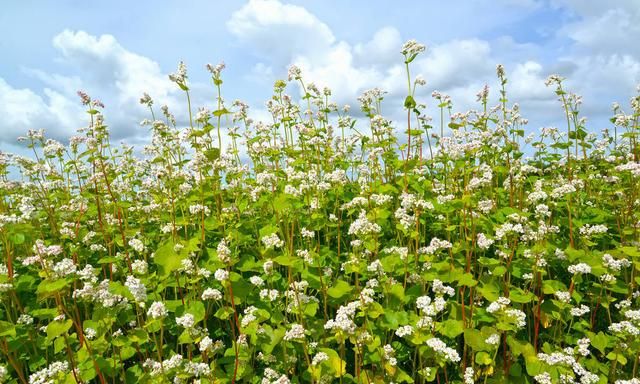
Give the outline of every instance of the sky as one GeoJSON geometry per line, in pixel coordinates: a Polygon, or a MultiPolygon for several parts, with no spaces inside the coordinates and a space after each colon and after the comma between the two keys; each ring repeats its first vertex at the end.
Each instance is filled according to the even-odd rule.
{"type": "MultiPolygon", "coordinates": [[[[187,64],[194,108],[202,106],[214,109],[215,92],[205,65],[225,61],[223,97],[229,103],[238,98],[250,104],[253,118],[269,120],[264,105],[277,79],[285,79],[291,63],[302,67],[304,79],[332,89],[335,102],[357,106],[357,96],[375,86],[389,92],[382,107],[391,119],[399,118],[407,88],[400,46],[410,38],[425,44],[428,50],[412,63],[412,75],[421,74],[428,83],[418,91],[416,100],[429,106],[427,113],[437,114],[431,92],[437,90],[453,97],[455,111],[478,107],[475,94],[486,84],[490,84],[492,101],[497,102],[495,66],[502,63],[507,69],[509,102],[519,102],[524,117],[529,119],[528,131],[562,124],[562,111],[553,90],[543,84],[547,76],[555,73],[567,78],[566,88],[583,96],[582,114],[588,118],[588,128],[593,131],[607,127],[613,101],[627,106],[640,80],[640,0],[480,0],[416,1],[354,0],[142,1],[114,0],[107,2],[21,0],[3,2],[0,21],[0,151],[22,152],[15,139],[30,129],[45,129],[47,136],[64,141],[88,122],[76,92],[83,90],[106,105],[104,113],[114,140],[142,146],[148,139],[148,131],[138,123],[150,114],[137,101],[144,91],[150,93],[157,107],[166,103],[182,123],[186,121],[186,95],[167,79],[181,60],[187,64]]],[[[300,90],[292,86],[287,92],[298,97],[300,90]]]]}

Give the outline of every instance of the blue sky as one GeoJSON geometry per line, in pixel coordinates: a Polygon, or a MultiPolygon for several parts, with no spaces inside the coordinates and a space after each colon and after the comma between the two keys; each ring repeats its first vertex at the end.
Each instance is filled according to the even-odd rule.
{"type": "Polygon", "coordinates": [[[324,0],[296,1],[263,0],[241,1],[98,1],[6,1],[0,14],[0,127],[0,150],[16,150],[15,138],[27,130],[43,128],[52,136],[62,141],[86,123],[75,92],[80,88],[106,103],[105,115],[115,138],[135,144],[145,143],[147,133],[137,125],[147,115],[136,99],[147,90],[159,105],[168,104],[179,118],[184,118],[184,96],[167,78],[181,59],[187,63],[196,106],[212,106],[215,99],[204,64],[226,62],[224,96],[228,103],[238,98],[250,103],[255,118],[266,118],[263,106],[275,79],[286,77],[287,67],[294,62],[302,67],[306,80],[332,87],[337,102],[357,105],[356,98],[363,90],[378,86],[390,92],[384,107],[392,119],[400,111],[405,90],[399,48],[406,39],[414,38],[428,46],[427,52],[414,62],[413,71],[426,77],[427,85],[419,92],[419,100],[434,106],[429,96],[434,89],[452,95],[456,110],[474,108],[475,94],[486,82],[495,89],[495,65],[505,64],[509,78],[510,101],[521,103],[523,115],[530,120],[529,130],[560,123],[562,114],[552,90],[544,87],[544,78],[555,72],[567,77],[569,89],[585,96],[583,110],[593,130],[606,126],[612,101],[626,104],[640,80],[640,0],[469,0],[392,2],[379,0],[336,1],[324,0]]]}

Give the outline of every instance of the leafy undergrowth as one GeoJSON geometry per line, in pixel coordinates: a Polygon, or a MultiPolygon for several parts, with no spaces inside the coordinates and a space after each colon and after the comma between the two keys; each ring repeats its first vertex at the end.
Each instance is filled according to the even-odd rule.
{"type": "Polygon", "coordinates": [[[508,83],[502,66],[496,67],[500,86],[494,97],[486,87],[478,95],[478,110],[454,114],[451,98],[434,91],[436,120],[426,117],[427,108],[413,98],[425,81],[410,76],[410,63],[425,47],[410,40],[402,49],[408,80],[402,129],[380,115],[384,92],[374,88],[358,98],[364,118],[358,121],[329,100],[331,92],[304,81],[296,66],[289,70],[289,83],[279,80],[267,105],[273,119],[269,124],[249,120],[244,102],[225,103],[221,97],[223,65],[208,66],[217,95],[213,110],[191,110],[185,65],[169,78],[185,92],[190,124],[179,128],[167,107],[155,110],[148,94],[140,102],[149,107],[151,120],[143,121],[153,138],[140,156],[132,148],[111,146],[101,103],[80,92],[89,124],[65,146],[33,130],[23,139],[34,152],[33,159],[0,153],[0,300],[0,381],[12,383],[332,383],[638,383],[640,316],[639,279],[640,181],[640,97],[632,98],[630,114],[615,106],[610,132],[590,133],[578,113],[581,98],[562,89],[562,79],[551,75],[546,84],[558,95],[560,111],[568,117],[566,129],[547,128],[524,138],[524,120],[507,99],[508,83]],[[286,89],[304,94],[298,102],[286,94],[286,89]]]}

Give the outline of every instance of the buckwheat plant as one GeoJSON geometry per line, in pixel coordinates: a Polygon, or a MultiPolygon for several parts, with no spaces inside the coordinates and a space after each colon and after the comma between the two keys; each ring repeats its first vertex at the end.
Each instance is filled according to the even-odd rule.
{"type": "Polygon", "coordinates": [[[252,121],[247,103],[223,101],[223,64],[207,65],[215,90],[212,102],[193,111],[186,65],[182,62],[169,78],[185,95],[187,124],[180,124],[166,105],[158,109],[151,95],[144,93],[139,101],[150,111],[142,124],[152,135],[143,150],[112,145],[102,103],[83,92],[78,93],[87,113],[83,128],[65,144],[46,137],[43,131],[32,130],[19,140],[33,153],[31,158],[0,152],[0,378],[2,383],[432,383],[638,383],[640,356],[640,202],[640,94],[632,98],[629,107],[614,105],[610,126],[598,133],[590,129],[580,113],[581,97],[568,91],[559,75],[546,81],[558,97],[568,128],[529,129],[518,105],[508,100],[507,70],[497,65],[498,92],[486,86],[479,91],[475,110],[458,111],[450,97],[434,90],[431,99],[421,101],[428,79],[411,75],[411,64],[427,47],[410,40],[400,50],[407,74],[407,95],[402,106],[384,100],[385,90],[369,89],[358,98],[361,120],[332,101],[330,89],[320,89],[293,65],[286,80],[278,80],[267,104],[270,121],[252,121]],[[407,119],[397,123],[381,114],[384,109],[404,109],[407,119]]]}

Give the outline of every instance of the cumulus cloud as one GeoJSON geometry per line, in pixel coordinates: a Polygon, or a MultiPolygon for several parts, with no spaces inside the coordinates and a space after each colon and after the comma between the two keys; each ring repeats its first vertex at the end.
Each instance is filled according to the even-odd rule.
{"type": "Polygon", "coordinates": [[[123,48],[112,35],[93,36],[83,31],[64,30],[53,38],[53,45],[60,55],[57,60],[66,68],[73,72],[75,76],[67,76],[38,69],[26,68],[24,72],[42,81],[46,87],[42,91],[42,95],[30,89],[16,89],[0,77],[0,113],[5,117],[0,123],[0,141],[11,142],[28,129],[45,129],[48,136],[62,140],[74,134],[76,130],[86,124],[87,120],[75,91],[82,89],[89,93],[94,98],[102,100],[106,106],[105,113],[114,139],[126,138],[136,140],[146,136],[146,131],[138,127],[139,122],[148,113],[137,102],[143,92],[148,92],[161,103],[176,104],[176,90],[161,70],[157,62],[123,48]]]}
{"type": "Polygon", "coordinates": [[[335,38],[330,28],[303,7],[289,4],[284,4],[276,0],[251,0],[233,14],[227,24],[228,30],[242,42],[248,44],[253,52],[278,60],[278,65],[283,65],[289,62],[297,55],[303,55],[314,58],[321,56],[334,42],[335,38]]]}
{"type": "Polygon", "coordinates": [[[59,137],[80,127],[78,122],[83,113],[77,104],[72,102],[64,95],[49,88],[43,90],[44,97],[37,94],[31,90],[14,88],[0,77],[0,115],[2,119],[0,123],[0,142],[6,141],[11,142],[16,140],[18,136],[23,135],[27,129],[46,129],[52,136],[59,137]]]}
{"type": "MultiPolygon", "coordinates": [[[[480,39],[471,32],[452,38],[429,42],[427,51],[411,64],[412,76],[420,74],[427,80],[427,86],[419,90],[417,100],[433,106],[429,95],[435,89],[453,96],[457,111],[476,107],[475,94],[487,82],[492,88],[492,97],[497,100],[495,65],[501,63],[506,66],[509,76],[508,90],[510,102],[521,102],[525,117],[529,117],[535,129],[558,116],[554,90],[544,87],[544,79],[553,72],[568,78],[567,89],[584,95],[584,111],[605,122],[611,101],[622,101],[633,93],[635,86],[640,80],[640,46],[634,43],[640,36],[640,3],[635,0],[621,0],[614,4],[593,0],[499,0],[518,17],[508,19],[501,13],[484,22],[499,25],[480,39]],[[527,29],[533,36],[512,36],[502,19],[522,21],[541,12],[557,12],[559,26],[553,35],[527,29]]],[[[249,60],[244,76],[226,79],[225,84],[240,84],[257,114],[261,111],[256,89],[268,89],[275,78],[286,78],[286,69],[291,63],[301,66],[305,80],[333,89],[334,101],[342,104],[354,104],[358,95],[366,89],[378,87],[388,91],[384,104],[392,119],[402,112],[402,102],[407,91],[405,70],[399,50],[404,40],[420,36],[407,35],[404,26],[381,26],[368,37],[353,42],[336,33],[321,19],[303,7],[274,0],[250,0],[229,16],[226,26],[232,39],[221,36],[243,60],[249,60]]],[[[181,121],[185,121],[184,95],[167,78],[167,74],[155,60],[127,49],[112,35],[95,36],[83,31],[65,30],[54,37],[52,43],[58,54],[60,74],[41,68],[23,68],[24,73],[40,81],[42,88],[24,89],[11,84],[11,80],[0,78],[0,141],[9,142],[29,128],[45,128],[58,139],[71,135],[86,118],[77,100],[76,90],[83,89],[106,104],[105,115],[115,138],[140,142],[148,133],[137,124],[148,112],[136,102],[143,92],[149,92],[159,105],[167,103],[181,121]]],[[[205,104],[203,95],[211,95],[207,85],[194,83],[192,87],[192,106],[205,104]]],[[[451,9],[462,6],[454,2],[451,9]]]]}
{"type": "MultiPolygon", "coordinates": [[[[412,75],[421,74],[426,78],[428,86],[418,92],[421,101],[428,101],[431,90],[436,89],[453,96],[457,109],[475,108],[475,94],[486,82],[494,88],[493,97],[497,99],[495,67],[499,62],[506,66],[509,76],[508,90],[510,102],[521,102],[523,113],[527,114],[535,128],[557,120],[559,108],[554,92],[543,84],[549,74],[558,73],[569,78],[567,84],[572,90],[585,96],[584,112],[595,114],[595,118],[605,122],[611,100],[628,97],[639,80],[639,46],[631,43],[636,35],[640,40],[640,2],[628,0],[617,2],[613,5],[598,1],[554,0],[553,5],[558,10],[572,15],[557,33],[557,38],[545,36],[546,40],[519,42],[509,35],[501,35],[489,40],[477,38],[460,38],[429,45],[427,52],[412,63],[412,75]],[[561,52],[561,56],[550,56],[550,50],[561,52]],[[567,46],[566,36],[571,40],[567,46]]],[[[247,47],[260,52],[264,67],[273,75],[283,77],[287,64],[295,64],[302,68],[305,79],[332,88],[335,99],[341,103],[354,103],[359,93],[368,88],[380,87],[390,93],[386,99],[387,111],[400,112],[406,89],[405,71],[399,51],[403,38],[399,30],[390,26],[378,29],[369,40],[352,44],[336,38],[326,24],[302,7],[284,4],[276,0],[252,0],[233,15],[227,26],[247,47]],[[287,47],[278,46],[279,41],[287,47]]],[[[548,6],[546,2],[537,0],[501,0],[504,6],[533,14],[548,6]]]]}

